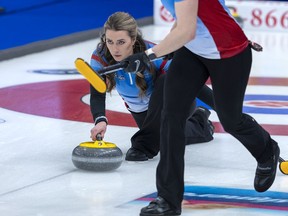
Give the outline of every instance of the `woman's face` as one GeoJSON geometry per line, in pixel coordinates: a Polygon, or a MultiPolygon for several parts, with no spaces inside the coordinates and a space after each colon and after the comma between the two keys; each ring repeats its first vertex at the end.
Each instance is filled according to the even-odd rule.
{"type": "Polygon", "coordinates": [[[106,43],[107,47],[109,50],[115,61],[121,61],[127,57],[133,54],[133,46],[135,42],[135,40],[134,40],[129,36],[127,31],[122,31],[106,30],[106,35],[105,33],[106,39],[106,43]]]}

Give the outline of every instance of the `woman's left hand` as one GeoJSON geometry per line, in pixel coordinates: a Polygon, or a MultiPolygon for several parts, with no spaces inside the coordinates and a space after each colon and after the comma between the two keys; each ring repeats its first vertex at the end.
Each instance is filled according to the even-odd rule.
{"type": "Polygon", "coordinates": [[[141,52],[132,55],[123,60],[123,61],[128,63],[128,66],[122,69],[126,72],[133,73],[139,72],[146,69],[149,69],[149,63],[150,61],[148,57],[145,52],[141,52]]]}

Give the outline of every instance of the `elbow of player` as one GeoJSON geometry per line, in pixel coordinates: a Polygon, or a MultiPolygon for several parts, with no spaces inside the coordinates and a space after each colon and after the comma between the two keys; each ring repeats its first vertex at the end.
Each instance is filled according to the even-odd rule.
{"type": "Polygon", "coordinates": [[[194,39],[196,34],[196,30],[193,28],[182,27],[178,27],[177,30],[178,41],[181,41],[181,43],[185,44],[189,42],[194,39]]]}
{"type": "Polygon", "coordinates": [[[186,43],[190,42],[191,41],[195,38],[195,31],[188,31],[184,33],[183,36],[186,43]]]}

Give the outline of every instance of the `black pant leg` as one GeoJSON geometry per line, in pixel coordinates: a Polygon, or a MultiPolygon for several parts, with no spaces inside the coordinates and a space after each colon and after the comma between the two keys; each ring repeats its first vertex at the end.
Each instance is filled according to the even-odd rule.
{"type": "Polygon", "coordinates": [[[270,156],[272,151],[271,138],[268,132],[263,129],[256,121],[254,118],[242,112],[243,106],[243,102],[247,84],[249,78],[252,61],[251,47],[247,47],[243,52],[231,58],[223,59],[219,61],[214,60],[203,60],[208,68],[210,72],[214,95],[214,98],[216,106],[216,111],[220,121],[225,131],[229,133],[241,142],[251,154],[255,157],[258,162],[265,162],[270,156]]]}
{"type": "Polygon", "coordinates": [[[193,144],[208,142],[212,140],[213,140],[213,135],[211,132],[211,127],[208,119],[204,112],[196,110],[188,119],[186,125],[185,131],[186,141],[186,145],[193,144]]]}
{"type": "Polygon", "coordinates": [[[147,114],[142,126],[139,131],[136,132],[131,139],[132,147],[133,147],[141,151],[151,158],[157,155],[159,151],[160,139],[160,124],[161,112],[163,104],[163,88],[165,76],[164,74],[157,78],[155,83],[153,92],[150,99],[147,114]]]}
{"type": "Polygon", "coordinates": [[[213,93],[212,89],[211,89],[206,85],[204,85],[201,89],[199,93],[198,94],[197,98],[204,102],[205,103],[209,106],[214,110],[215,110],[215,105],[213,93]]]}
{"type": "Polygon", "coordinates": [[[139,113],[131,112],[132,115],[139,129],[141,129],[145,120],[145,119],[147,115],[147,111],[146,111],[139,113]]]}
{"type": "MultiPolygon", "coordinates": [[[[133,116],[138,125],[139,129],[131,138],[132,147],[137,149],[141,151],[151,158],[157,155],[159,151],[160,139],[160,128],[161,114],[163,98],[163,93],[165,74],[162,74],[157,80],[155,84],[154,90],[150,100],[147,112],[139,113],[132,113],[133,116]]],[[[206,117],[198,113],[195,113],[196,102],[191,100],[190,111],[191,115],[189,117],[186,124],[185,134],[186,140],[186,144],[190,144],[207,142],[213,139],[212,135],[210,134],[208,122],[206,117]]],[[[211,89],[206,86],[209,90],[206,89],[204,95],[208,95],[205,97],[210,98],[210,93],[211,89]]]]}
{"type": "Polygon", "coordinates": [[[173,208],[180,210],[184,191],[184,162],[185,142],[186,136],[185,134],[186,122],[190,114],[191,108],[191,101],[193,101],[208,78],[208,74],[206,69],[192,53],[185,48],[182,48],[176,51],[166,76],[164,87],[164,101],[162,114],[160,144],[160,160],[157,167],[156,178],[156,183],[159,196],[163,197],[173,208]]]}

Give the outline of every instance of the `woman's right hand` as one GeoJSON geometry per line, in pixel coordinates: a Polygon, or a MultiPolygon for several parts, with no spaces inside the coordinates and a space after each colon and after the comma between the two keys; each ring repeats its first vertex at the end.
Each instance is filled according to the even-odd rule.
{"type": "Polygon", "coordinates": [[[96,138],[97,134],[100,134],[103,140],[107,127],[107,125],[105,121],[102,121],[98,123],[90,130],[91,135],[90,136],[93,141],[96,141],[96,138]]]}

